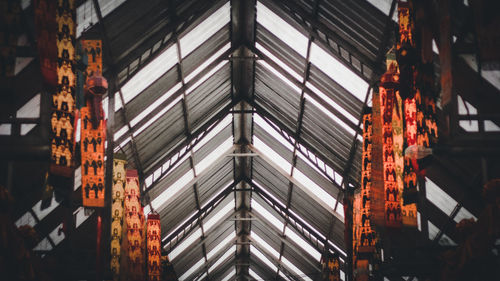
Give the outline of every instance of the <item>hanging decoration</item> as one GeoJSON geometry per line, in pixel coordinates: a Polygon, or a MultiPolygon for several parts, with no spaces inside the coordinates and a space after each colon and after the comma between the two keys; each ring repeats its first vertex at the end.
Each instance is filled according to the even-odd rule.
{"type": "Polygon", "coordinates": [[[144,268],[145,262],[144,249],[145,251],[144,240],[145,221],[142,207],[140,201],[140,193],[138,175],[137,170],[127,170],[126,175],[126,182],[124,203],[126,232],[126,238],[122,246],[122,256],[125,255],[123,260],[124,264],[119,267],[124,269],[120,271],[120,275],[125,277],[120,280],[144,280],[144,268]]]}
{"type": "Polygon", "coordinates": [[[160,281],[161,273],[161,227],[160,218],[159,214],[155,213],[149,213],[147,220],[147,251],[148,255],[147,266],[149,281],[160,281]]]}
{"type": "Polygon", "coordinates": [[[99,74],[102,67],[102,63],[101,40],[82,40],[83,49],[87,55],[88,59],[87,76],[85,86],[85,106],[80,109],[81,119],[81,159],[82,167],[83,205],[89,207],[103,207],[105,194],[104,183],[104,146],[106,135],[106,123],[104,119],[104,112],[102,108],[101,96],[107,91],[107,81],[99,74]]]}
{"type": "MultiPolygon", "coordinates": [[[[74,94],[75,90],[75,73],[73,69],[75,60],[75,17],[74,0],[59,1],[56,10],[56,23],[57,33],[56,37],[57,55],[57,84],[56,89],[52,97],[52,105],[51,126],[52,130],[51,153],[51,163],[50,170],[51,174],[67,178],[71,178],[73,174],[74,148],[74,143],[73,132],[75,100],[74,94]]],[[[47,65],[43,64],[43,67],[50,67],[52,65],[49,60],[47,65]]],[[[50,30],[47,35],[50,43],[50,30]]],[[[50,47],[46,54],[50,54],[50,47]]],[[[50,73],[47,73],[48,78],[50,79],[50,73]]]]}
{"type": "Polygon", "coordinates": [[[357,280],[360,280],[361,276],[367,276],[368,272],[368,264],[375,256],[375,246],[377,242],[377,236],[375,231],[372,227],[370,222],[372,215],[371,203],[372,181],[372,145],[373,125],[371,108],[368,108],[363,115],[363,141],[361,186],[360,191],[354,195],[353,210],[353,268],[358,276],[357,280]]]}
{"type": "Polygon", "coordinates": [[[327,257],[322,259],[322,280],[335,281],[340,281],[340,261],[338,256],[331,254],[330,253],[327,257]]]}
{"type": "Polygon", "coordinates": [[[382,132],[383,174],[385,201],[385,226],[394,227],[401,225],[401,206],[399,200],[399,190],[397,186],[397,182],[396,167],[394,151],[393,126],[393,114],[396,97],[399,93],[398,89],[399,85],[399,77],[396,64],[392,63],[388,60],[387,70],[385,74],[381,77],[379,91],[380,107],[382,132]]]}
{"type": "Polygon", "coordinates": [[[120,264],[120,256],[122,237],[123,216],[126,181],[126,163],[127,163],[125,155],[115,153],[113,161],[113,177],[112,196],[111,215],[112,219],[111,226],[111,260],[110,265],[114,280],[118,280],[120,264]]]}

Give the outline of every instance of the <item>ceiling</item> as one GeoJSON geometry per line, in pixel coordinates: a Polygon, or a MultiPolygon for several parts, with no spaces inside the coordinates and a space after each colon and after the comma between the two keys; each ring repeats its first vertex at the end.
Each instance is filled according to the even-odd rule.
{"type": "MultiPolygon", "coordinates": [[[[337,253],[345,261],[343,192],[347,188],[359,186],[361,155],[360,118],[363,107],[370,104],[370,90],[385,69],[385,54],[392,44],[392,14],[396,1],[284,0],[221,0],[191,1],[88,0],[78,2],[77,18],[79,38],[102,38],[105,51],[104,73],[110,82],[110,93],[103,103],[115,137],[107,142],[118,152],[126,154],[129,168],[139,171],[145,214],[153,209],[161,215],[164,252],[168,254],[179,280],[231,280],[236,276],[250,279],[319,280],[321,255],[328,252],[337,253]]],[[[430,239],[442,245],[453,245],[457,235],[449,222],[479,214],[478,193],[471,195],[468,188],[477,182],[476,171],[452,159],[438,160],[428,175],[425,223],[430,239]]],[[[36,250],[56,250],[65,237],[58,231],[65,208],[54,200],[50,208],[40,212],[38,196],[19,207],[17,225],[32,224],[43,238],[36,250]]],[[[76,219],[76,232],[91,228],[93,214],[74,205],[70,210],[76,219]]],[[[26,79],[37,63],[31,63],[17,76],[26,79]]],[[[80,194],[77,168],[73,195],[80,194]]]]}

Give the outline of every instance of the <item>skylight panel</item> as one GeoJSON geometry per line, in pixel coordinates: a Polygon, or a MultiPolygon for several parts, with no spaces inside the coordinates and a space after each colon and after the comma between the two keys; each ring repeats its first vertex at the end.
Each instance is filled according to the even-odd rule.
{"type": "Polygon", "coordinates": [[[249,275],[256,280],[266,280],[264,279],[257,274],[257,273],[250,268],[249,271],[249,275]]]}
{"type": "Polygon", "coordinates": [[[262,45],[257,42],[256,43],[256,48],[259,50],[268,57],[275,62],[283,69],[293,76],[293,77],[299,81],[303,81],[303,77],[299,74],[296,72],[281,60],[275,56],[268,50],[262,45]]]}
{"type": "Polygon", "coordinates": [[[263,66],[269,70],[270,71],[294,90],[294,92],[295,92],[300,95],[301,91],[302,90],[298,87],[287,78],[283,75],[277,70],[266,62],[262,60],[258,60],[257,63],[263,66]]]}
{"type": "MultiPolygon", "coordinates": [[[[213,257],[221,250],[225,247],[232,241],[235,239],[236,235],[236,234],[234,231],[223,240],[216,245],[211,251],[207,253],[207,259],[209,259],[209,260],[213,257]]],[[[229,250],[226,252],[230,252],[230,248],[229,250]]],[[[214,265],[215,267],[215,264],[214,265]]]]}
{"type": "Polygon", "coordinates": [[[259,236],[253,231],[251,231],[251,237],[253,241],[257,242],[257,244],[264,248],[277,259],[279,259],[279,252],[277,251],[263,239],[259,236]]]}
{"type": "Polygon", "coordinates": [[[300,279],[308,281],[314,281],[310,278],[305,274],[297,267],[291,262],[284,257],[282,257],[282,263],[286,266],[300,278],[300,279]]]}
{"type": "Polygon", "coordinates": [[[236,274],[236,270],[234,269],[230,272],[229,273],[229,274],[224,277],[221,281],[228,281],[236,274]]]}
{"type": "MultiPolygon", "coordinates": [[[[428,222],[429,238],[430,240],[434,240],[440,231],[438,227],[437,227],[429,221],[428,222]]],[[[442,234],[439,240],[439,244],[444,245],[457,245],[450,237],[443,233],[442,234]]]]}
{"type": "Polygon", "coordinates": [[[195,280],[203,280],[207,275],[207,274],[205,271],[200,277],[195,280]]]}
{"type": "Polygon", "coordinates": [[[93,209],[89,209],[90,214],[86,214],[85,209],[84,207],[79,207],[73,214],[75,218],[75,227],[77,228],[91,216],[91,213],[92,215],[94,211],[93,209]]]}
{"type": "Polygon", "coordinates": [[[213,265],[208,268],[208,272],[212,272],[214,270],[221,264],[229,257],[232,255],[234,255],[236,251],[236,245],[234,245],[225,252],[213,265]]]}
{"type": "Polygon", "coordinates": [[[196,88],[207,80],[224,66],[227,64],[228,64],[228,60],[223,60],[212,69],[206,74],[198,80],[192,85],[188,88],[186,90],[186,95],[188,95],[196,89],[196,88]]]}
{"type": "Polygon", "coordinates": [[[222,188],[219,188],[219,189],[214,195],[201,205],[201,208],[204,208],[206,206],[214,199],[218,196],[227,188],[232,184],[234,180],[231,178],[226,184],[222,185],[222,188]]]}
{"type": "Polygon", "coordinates": [[[16,115],[17,118],[36,118],[40,116],[40,103],[41,95],[37,94],[19,109],[17,110],[16,115]]]}
{"type": "MultiPolygon", "coordinates": [[[[341,106],[339,105],[335,102],[327,95],[321,91],[311,83],[310,82],[306,82],[306,86],[318,95],[322,100],[323,101],[327,103],[333,107],[343,115],[355,124],[359,122],[358,118],[355,117],[348,112],[341,106]]],[[[321,101],[317,101],[320,102],[321,104],[321,101]]]]}
{"type": "Polygon", "coordinates": [[[322,162],[322,163],[317,165],[321,166],[325,166],[325,171],[321,171],[316,165],[312,163],[312,160],[305,156],[301,153],[297,153],[298,157],[303,160],[306,164],[317,172],[325,179],[329,181],[331,181],[323,174],[325,173],[332,178],[335,179],[335,175],[333,169],[325,163],[321,161],[318,157],[308,150],[307,153],[315,159],[322,162]]]}
{"type": "Polygon", "coordinates": [[[328,205],[331,210],[332,210],[332,212],[336,202],[336,199],[325,191],[323,188],[318,185],[307,176],[297,169],[295,169],[293,176],[296,180],[300,182],[304,187],[314,194],[321,200],[328,205]]]}
{"type": "Polygon", "coordinates": [[[194,178],[193,171],[191,168],[189,171],[188,171],[181,177],[170,186],[168,187],[159,195],[151,202],[153,209],[157,209],[160,207],[169,200],[171,199],[177,194],[194,178]]]}
{"type": "Polygon", "coordinates": [[[187,270],[179,279],[181,281],[186,280],[197,270],[205,263],[205,259],[203,258],[200,260],[187,270]]]}
{"type": "Polygon", "coordinates": [[[258,149],[272,161],[282,169],[286,172],[289,173],[291,170],[292,165],[271,148],[268,146],[261,140],[256,136],[254,135],[253,140],[254,138],[254,146],[258,149]]]}
{"type": "Polygon", "coordinates": [[[254,114],[254,122],[258,125],[263,129],[275,139],[289,150],[289,151],[293,152],[294,147],[281,135],[270,125],[258,114],[254,114]]]}
{"type": "Polygon", "coordinates": [[[41,209],[42,200],[38,201],[39,202],[35,205],[34,205],[32,209],[39,221],[41,221],[57,207],[59,206],[59,201],[58,203],[55,199],[55,196],[53,196],[49,207],[42,210],[41,209]]]}
{"type": "Polygon", "coordinates": [[[62,231],[63,225],[61,222],[50,234],[49,232],[49,236],[53,242],[56,246],[62,241],[64,240],[65,236],[64,231],[62,231]]]}
{"type": "Polygon", "coordinates": [[[474,218],[472,219],[477,220],[477,217],[476,217],[465,208],[463,207],[462,206],[454,218],[455,222],[458,223],[463,219],[469,219],[474,218]]]}
{"type": "MultiPolygon", "coordinates": [[[[159,106],[165,101],[169,98],[183,86],[180,82],[176,84],[164,94],[161,97],[157,99],[149,106],[144,110],[140,112],[137,116],[130,121],[130,125],[133,127],[159,106]]],[[[176,104],[172,102],[171,104],[176,104]]]]}
{"type": "Polygon", "coordinates": [[[133,133],[134,137],[138,135],[152,124],[162,116],[174,106],[182,99],[182,96],[178,96],[178,97],[165,107],[153,117],[146,122],[145,124],[135,131],[133,133]]]}
{"type": "Polygon", "coordinates": [[[203,171],[214,164],[215,161],[221,157],[221,155],[227,154],[228,150],[232,148],[233,144],[232,136],[227,139],[209,154],[202,160],[197,164],[195,166],[196,173],[199,175],[199,174],[203,173],[203,171]]]}
{"type": "MultiPolygon", "coordinates": [[[[197,240],[201,237],[202,233],[201,229],[198,228],[197,230],[192,233],[179,244],[171,251],[168,255],[171,260],[173,260],[180,254],[190,246],[197,240]]],[[[204,258],[203,261],[204,263],[204,258]]]]}
{"type": "Polygon", "coordinates": [[[310,61],[323,71],[327,75],[351,93],[357,98],[361,101],[364,102],[366,94],[368,87],[368,83],[332,56],[325,51],[315,43],[312,43],[311,46],[310,61]]]}
{"type": "Polygon", "coordinates": [[[465,115],[469,114],[472,115],[477,115],[478,113],[477,108],[472,105],[468,102],[464,100],[463,99],[460,95],[457,95],[458,111],[459,115],[465,115]]]}
{"type": "Polygon", "coordinates": [[[347,253],[345,252],[339,247],[334,243],[332,241],[328,240],[328,244],[332,246],[334,248],[339,252],[343,254],[345,256],[347,256],[347,253]]]}
{"type": "Polygon", "coordinates": [[[279,231],[283,231],[284,224],[261,205],[255,200],[252,197],[251,202],[252,210],[254,210],[258,213],[279,231]]]}
{"type": "Polygon", "coordinates": [[[228,42],[228,43],[221,48],[214,54],[209,58],[206,60],[192,72],[188,75],[185,78],[185,83],[189,83],[192,79],[206,68],[228,50],[232,44],[228,42]]]}
{"type": "Polygon", "coordinates": [[[253,183],[276,202],[283,207],[285,207],[285,204],[282,203],[280,199],[277,198],[265,188],[256,181],[253,179],[252,178],[252,183],[253,183]]]}
{"type": "Polygon", "coordinates": [[[289,212],[293,214],[300,222],[300,223],[305,225],[311,229],[318,235],[322,238],[325,239],[326,239],[326,237],[314,227],[311,225],[299,215],[296,213],[291,209],[289,209],[289,212]]]}
{"type": "Polygon", "coordinates": [[[457,201],[455,200],[445,192],[441,188],[428,178],[426,178],[426,185],[425,183],[426,191],[426,198],[448,216],[449,216],[457,204],[457,201]]]}
{"type": "Polygon", "coordinates": [[[285,235],[291,240],[299,246],[310,255],[319,262],[321,258],[321,253],[319,252],[301,237],[298,235],[288,227],[285,230],[285,235]]]}
{"type": "Polygon", "coordinates": [[[354,136],[355,132],[352,128],[345,123],[334,114],[323,106],[320,101],[318,101],[313,98],[309,95],[305,93],[306,100],[310,102],[322,112],[324,113],[332,120],[343,128],[349,133],[353,136],[354,136]]]}
{"type": "Polygon", "coordinates": [[[279,275],[284,279],[290,281],[290,280],[282,271],[281,269],[279,272],[279,275]]]}
{"type": "Polygon", "coordinates": [[[273,12],[260,2],[258,0],[257,5],[257,22],[263,26],[277,37],[288,45],[303,57],[305,58],[307,54],[307,50],[308,38],[280,17],[273,12]]]}
{"type": "Polygon", "coordinates": [[[196,152],[214,137],[220,133],[221,131],[232,123],[232,116],[228,114],[223,120],[206,135],[193,147],[193,152],[196,152]]]}
{"type": "MultiPolygon", "coordinates": [[[[125,103],[127,103],[149,86],[156,80],[177,63],[178,63],[177,54],[177,46],[174,44],[145,66],[129,80],[126,84],[121,87],[121,89],[125,103]]],[[[122,107],[118,91],[115,95],[115,111],[122,107]]]]}
{"type": "Polygon", "coordinates": [[[274,272],[276,272],[278,268],[262,253],[254,246],[252,245],[250,245],[250,253],[254,255],[266,265],[274,272]]]}
{"type": "MultiPolygon", "coordinates": [[[[188,221],[197,214],[198,211],[194,211],[181,223],[169,233],[168,234],[168,235],[163,238],[162,237],[162,242],[166,242],[165,241],[167,238],[168,237],[174,233],[180,228],[188,221]]],[[[149,214],[149,212],[144,211],[145,214],[149,214]]],[[[144,207],[144,210],[146,210],[146,207],[144,207]]]]}
{"type": "Polygon", "coordinates": [[[34,227],[36,224],[35,218],[32,215],[29,211],[28,211],[15,222],[16,227],[19,228],[20,226],[27,225],[34,227]]]}
{"type": "Polygon", "coordinates": [[[204,231],[207,232],[214,226],[219,223],[221,219],[228,215],[230,212],[234,210],[235,202],[233,198],[230,202],[229,202],[219,211],[212,217],[203,223],[204,231]]]}
{"type": "Polygon", "coordinates": [[[181,57],[184,58],[197,48],[218,31],[230,22],[230,4],[228,1],[225,5],[220,8],[197,26],[181,38],[180,37],[179,43],[181,47],[181,57]]]}
{"type": "Polygon", "coordinates": [[[45,238],[37,244],[38,245],[34,247],[33,250],[38,251],[48,251],[52,250],[52,247],[48,239],[46,238],[45,238]]]}

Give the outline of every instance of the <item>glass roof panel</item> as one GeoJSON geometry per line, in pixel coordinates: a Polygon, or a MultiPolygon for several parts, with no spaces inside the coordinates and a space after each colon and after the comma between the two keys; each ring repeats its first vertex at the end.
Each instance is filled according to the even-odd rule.
{"type": "Polygon", "coordinates": [[[321,253],[319,252],[301,237],[298,235],[288,227],[285,230],[285,235],[298,245],[319,262],[321,258],[321,253]]]}
{"type": "MultiPolygon", "coordinates": [[[[170,260],[173,260],[178,256],[192,244],[198,239],[201,238],[202,233],[200,228],[197,229],[197,230],[192,233],[179,244],[168,254],[170,260]]],[[[204,258],[203,261],[204,263],[204,258]]]]}
{"type": "Polygon", "coordinates": [[[457,204],[457,201],[455,200],[445,192],[441,188],[428,178],[426,178],[426,184],[425,182],[426,192],[426,198],[448,216],[449,216],[457,204]]]}
{"type": "Polygon", "coordinates": [[[206,60],[198,67],[195,70],[185,77],[185,83],[189,83],[192,79],[218,58],[225,52],[229,49],[231,44],[229,43],[228,43],[219,49],[216,53],[206,60]]]}
{"type": "Polygon", "coordinates": [[[221,219],[229,214],[230,212],[234,210],[235,202],[233,198],[230,202],[229,202],[219,211],[212,217],[210,219],[203,223],[205,233],[206,232],[207,232],[214,226],[219,223],[221,219]]]}
{"type": "Polygon", "coordinates": [[[197,270],[205,263],[205,259],[203,258],[200,260],[191,267],[181,276],[179,278],[180,281],[186,280],[197,270]]]}
{"type": "MultiPolygon", "coordinates": [[[[310,82],[306,82],[306,86],[318,95],[322,100],[330,105],[340,112],[343,115],[355,124],[357,124],[359,120],[348,112],[341,106],[339,105],[335,102],[329,97],[312,84],[310,82]]],[[[320,102],[322,101],[317,101],[320,102]]]]}
{"type": "Polygon", "coordinates": [[[217,65],[206,74],[198,80],[192,85],[188,88],[186,90],[186,95],[190,94],[193,91],[200,85],[207,80],[215,73],[228,63],[228,60],[224,60],[217,65]]]}
{"type": "Polygon", "coordinates": [[[270,147],[267,145],[261,140],[256,136],[253,137],[254,141],[254,146],[258,149],[272,161],[287,173],[289,174],[291,170],[292,165],[286,160],[282,157],[270,147]]]}
{"type": "Polygon", "coordinates": [[[236,270],[234,269],[230,272],[229,273],[229,274],[224,277],[221,281],[228,281],[236,274],[236,270]]]}
{"type": "MultiPolygon", "coordinates": [[[[170,186],[168,187],[154,199],[151,202],[153,209],[157,209],[168,200],[178,193],[180,190],[194,178],[193,171],[191,168],[188,172],[187,172],[170,186]]],[[[146,206],[145,209],[146,210],[147,207],[149,212],[149,206],[146,206]]]]}
{"type": "Polygon", "coordinates": [[[189,54],[209,38],[227,24],[229,23],[230,19],[230,3],[228,2],[211,15],[192,30],[182,37],[180,38],[179,42],[181,49],[181,53],[182,59],[189,54]]]}
{"type": "MultiPolygon", "coordinates": [[[[208,268],[208,272],[212,272],[214,270],[220,265],[229,257],[232,255],[234,255],[236,251],[236,244],[229,249],[214,263],[208,268]]],[[[207,257],[208,259],[208,255],[207,253],[207,257]]],[[[235,237],[230,237],[233,238],[235,237]]]]}
{"type": "Polygon", "coordinates": [[[329,118],[342,127],[353,136],[354,136],[355,132],[354,130],[337,117],[337,116],[327,109],[322,105],[322,101],[318,101],[314,99],[309,95],[305,93],[306,100],[310,102],[315,106],[321,111],[326,114],[329,118]]]}
{"type": "Polygon", "coordinates": [[[335,198],[326,192],[323,188],[318,185],[307,176],[297,169],[295,169],[293,176],[296,180],[300,182],[303,186],[311,192],[319,197],[319,199],[326,203],[331,209],[333,212],[333,207],[335,206],[336,200],[335,198]]]}
{"type": "Polygon", "coordinates": [[[222,143],[208,155],[202,160],[197,164],[195,166],[195,170],[197,175],[201,174],[204,170],[208,168],[229,149],[233,146],[233,141],[231,136],[222,143]]]}
{"type": "Polygon", "coordinates": [[[276,131],[276,125],[274,128],[267,122],[258,114],[254,114],[253,121],[273,137],[290,151],[293,151],[293,147],[290,143],[290,142],[286,140],[283,136],[276,131]]]}
{"type": "Polygon", "coordinates": [[[301,91],[302,90],[284,76],[281,73],[266,62],[262,60],[258,60],[257,63],[265,67],[289,86],[298,94],[300,95],[301,91]]]}
{"type": "Polygon", "coordinates": [[[231,124],[232,120],[232,116],[228,114],[223,120],[206,135],[204,136],[202,140],[193,147],[193,152],[196,152],[214,137],[219,134],[222,130],[231,124]]]}
{"type": "Polygon", "coordinates": [[[368,83],[348,68],[335,58],[329,54],[315,43],[312,43],[310,57],[310,61],[323,71],[326,74],[340,85],[341,85],[347,90],[360,100],[364,102],[366,94],[368,87],[368,83]]]}
{"type": "Polygon", "coordinates": [[[279,252],[277,251],[271,246],[263,239],[259,236],[253,231],[251,231],[251,238],[258,244],[262,247],[264,248],[277,259],[279,259],[279,252]]]}
{"type": "MultiPolygon", "coordinates": [[[[236,237],[236,233],[233,231],[232,233],[228,235],[225,239],[218,243],[211,251],[207,253],[207,259],[211,259],[213,257],[221,250],[225,247],[236,237]]],[[[230,250],[227,251],[230,252],[230,250]]],[[[215,265],[216,264],[212,265],[215,266],[215,265]]]]}
{"type": "Polygon", "coordinates": [[[289,24],[284,20],[273,12],[260,2],[258,0],[257,5],[257,22],[263,26],[288,45],[298,53],[305,58],[307,53],[308,38],[289,24]]]}
{"type": "Polygon", "coordinates": [[[281,60],[275,56],[268,50],[263,46],[257,42],[256,43],[256,48],[275,62],[282,68],[296,79],[301,82],[303,81],[303,77],[287,65],[281,60]]]}
{"type": "Polygon", "coordinates": [[[250,268],[249,269],[249,275],[256,280],[267,280],[261,277],[254,271],[250,268]]]}
{"type": "Polygon", "coordinates": [[[250,245],[250,253],[254,255],[266,265],[273,271],[275,272],[277,271],[277,267],[261,252],[254,246],[252,245],[250,245]]]}
{"type": "Polygon", "coordinates": [[[286,266],[293,272],[294,272],[296,276],[300,277],[300,279],[308,281],[314,281],[305,274],[297,267],[291,262],[284,257],[282,257],[282,263],[286,266]]]}
{"type": "Polygon", "coordinates": [[[251,202],[252,210],[254,210],[258,213],[264,218],[279,231],[283,231],[284,224],[255,200],[252,198],[251,202]]]}

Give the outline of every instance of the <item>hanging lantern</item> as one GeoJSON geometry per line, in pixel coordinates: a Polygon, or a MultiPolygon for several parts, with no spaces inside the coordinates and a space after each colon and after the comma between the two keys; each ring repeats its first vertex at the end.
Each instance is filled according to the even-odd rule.
{"type": "Polygon", "coordinates": [[[121,272],[125,274],[129,280],[144,280],[144,249],[144,223],[145,223],[143,211],[140,201],[140,191],[137,170],[127,170],[126,175],[126,180],[124,204],[126,231],[125,247],[122,245],[122,255],[125,255],[125,264],[121,266],[121,272]]]}
{"type": "MultiPolygon", "coordinates": [[[[57,58],[52,58],[52,61],[44,55],[53,54],[52,48],[46,47],[42,47],[43,51],[43,60],[42,67],[47,69],[52,67],[54,60],[57,65],[57,83],[56,90],[53,96],[51,124],[52,132],[51,161],[50,170],[51,174],[68,178],[73,177],[74,145],[74,136],[73,132],[74,128],[75,82],[75,75],[73,68],[75,61],[75,47],[73,42],[75,42],[75,17],[74,0],[58,1],[58,5],[55,7],[56,11],[57,31],[54,37],[56,45],[56,50],[57,58]]],[[[48,33],[45,39],[51,41],[51,34],[50,30],[46,30],[48,33]]],[[[50,70],[43,75],[49,80],[51,80],[50,70]]],[[[46,7],[52,7],[48,2],[46,7]]],[[[42,30],[40,34],[42,36],[45,32],[42,30]]],[[[51,28],[50,23],[45,27],[51,28]]],[[[41,7],[39,13],[45,8],[41,7]]],[[[42,18],[41,14],[37,15],[42,18]]],[[[43,4],[42,0],[39,4],[43,4]]]]}
{"type": "Polygon", "coordinates": [[[113,178],[112,195],[111,218],[112,216],[111,225],[111,261],[110,265],[114,280],[118,280],[120,264],[120,256],[122,237],[123,216],[126,179],[126,171],[125,167],[127,162],[125,155],[115,154],[113,161],[113,178]]]}
{"type": "Polygon", "coordinates": [[[104,175],[104,157],[105,151],[104,147],[106,136],[106,123],[104,119],[104,112],[102,108],[101,96],[107,88],[107,83],[103,77],[94,74],[93,70],[98,70],[102,69],[102,51],[97,52],[94,50],[101,48],[101,40],[82,40],[83,49],[89,58],[88,65],[86,72],[94,76],[87,77],[85,86],[86,92],[91,92],[86,98],[85,106],[80,109],[81,119],[81,149],[83,205],[90,207],[103,207],[105,203],[104,199],[105,193],[104,184],[105,180],[104,175]],[[93,95],[94,92],[99,93],[99,95],[93,95]]]}
{"type": "Polygon", "coordinates": [[[160,281],[161,271],[161,225],[160,218],[159,214],[153,213],[149,213],[147,220],[147,251],[148,255],[147,268],[148,273],[149,281],[160,281]]]}

